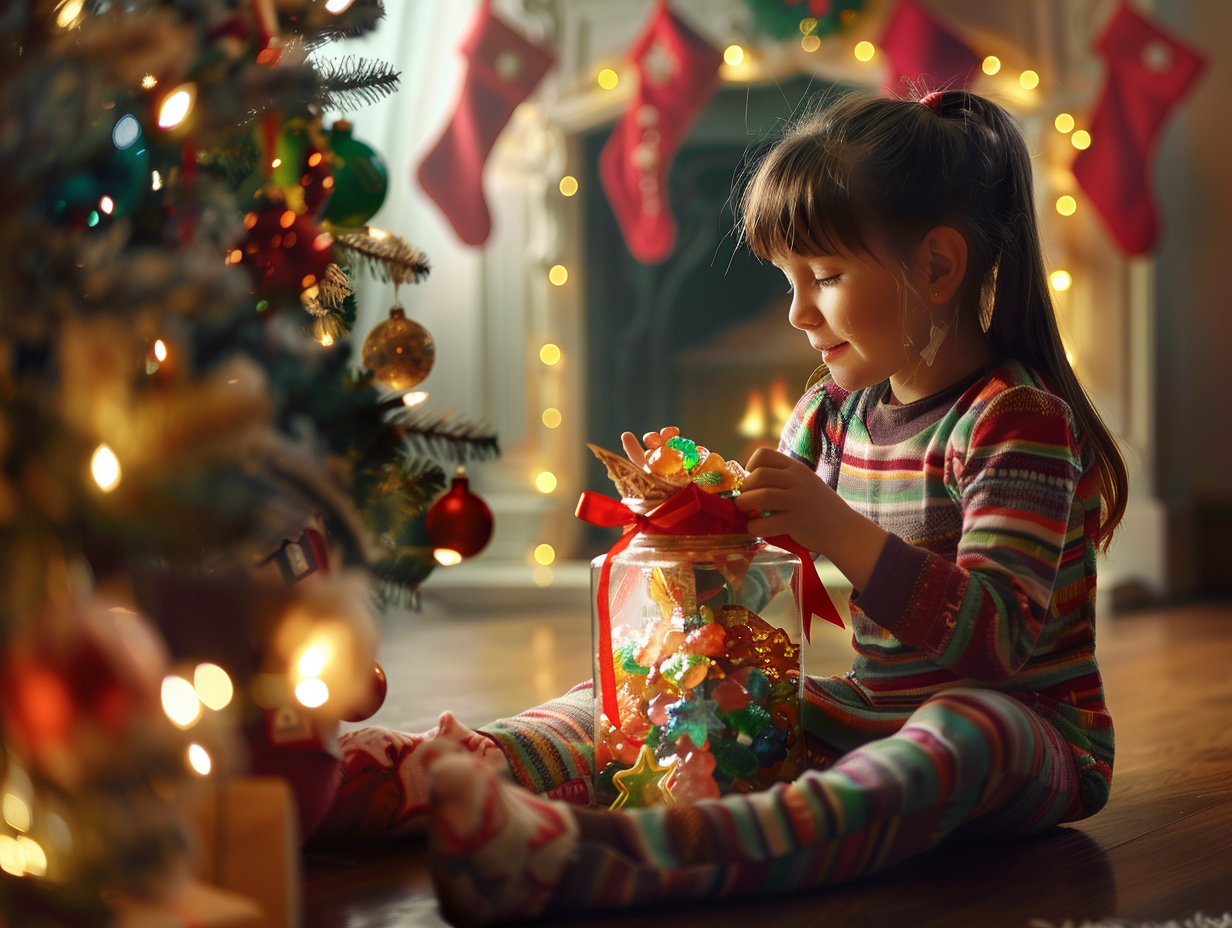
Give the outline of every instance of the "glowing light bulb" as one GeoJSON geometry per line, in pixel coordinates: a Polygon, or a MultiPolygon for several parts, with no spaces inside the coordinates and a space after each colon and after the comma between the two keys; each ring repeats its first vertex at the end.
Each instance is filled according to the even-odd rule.
{"type": "Polygon", "coordinates": [[[854,54],[857,60],[864,62],[872,60],[876,53],[876,47],[870,41],[861,41],[854,47],[854,54]]]}
{"type": "Polygon", "coordinates": [[[550,282],[554,285],[559,287],[568,281],[568,270],[562,265],[556,263],[549,271],[548,277],[550,282]]]}
{"type": "Polygon", "coordinates": [[[1040,81],[1039,75],[1036,71],[1028,69],[1023,71],[1019,77],[1019,83],[1022,88],[1028,90],[1033,90],[1039,85],[1040,81]]]}
{"type": "Polygon", "coordinates": [[[405,406],[414,406],[422,403],[428,399],[429,393],[422,391],[416,391],[405,394],[402,399],[405,406]]]}
{"type": "Polygon", "coordinates": [[[818,50],[821,45],[821,40],[816,34],[809,34],[802,37],[801,42],[801,47],[805,52],[812,53],[818,50]]]}
{"type": "Polygon", "coordinates": [[[234,691],[233,683],[224,669],[213,663],[202,663],[195,667],[193,685],[198,697],[202,703],[212,710],[218,711],[226,707],[233,697],[234,691]]]}
{"type": "Polygon", "coordinates": [[[1070,273],[1064,270],[1057,270],[1051,273],[1049,280],[1053,289],[1057,291],[1066,291],[1072,286],[1072,277],[1070,273]]]}
{"type": "Polygon", "coordinates": [[[0,869],[14,876],[24,876],[26,872],[26,858],[24,850],[16,838],[9,835],[0,835],[0,869]]]}
{"type": "Polygon", "coordinates": [[[311,645],[302,653],[297,663],[297,669],[300,677],[316,677],[320,675],[330,660],[331,650],[327,644],[318,642],[311,645]]]}
{"type": "Polygon", "coordinates": [[[115,205],[113,199],[109,196],[105,195],[100,198],[99,207],[103,213],[110,215],[113,213],[115,205]]]}
{"type": "Polygon", "coordinates": [[[1071,137],[1071,143],[1075,149],[1084,150],[1088,148],[1091,144],[1091,135],[1085,130],[1076,130],[1071,137]]]}
{"type": "Polygon", "coordinates": [[[107,444],[102,444],[94,451],[91,461],[91,473],[94,480],[101,490],[107,493],[117,486],[121,478],[121,470],[119,461],[112,449],[107,444]]]}
{"type": "Polygon", "coordinates": [[[452,549],[446,548],[436,548],[433,552],[433,556],[437,563],[443,566],[455,566],[463,559],[460,553],[452,549]]]}
{"type": "Polygon", "coordinates": [[[157,85],[158,81],[154,75],[151,74],[147,74],[142,78],[141,85],[144,89],[152,89],[157,85]]]}
{"type": "Polygon", "coordinates": [[[188,680],[176,675],[169,675],[162,680],[161,693],[161,700],[164,711],[170,720],[179,728],[186,729],[195,724],[202,714],[201,703],[194,687],[188,680]]]}
{"type": "Polygon", "coordinates": [[[559,190],[565,197],[570,197],[576,194],[579,188],[579,184],[576,178],[570,175],[563,176],[559,183],[559,190]]]}
{"type": "Polygon", "coordinates": [[[188,749],[188,759],[190,767],[198,774],[202,776],[208,775],[212,768],[212,762],[208,752],[200,744],[192,743],[188,749]]]}
{"type": "Polygon", "coordinates": [[[547,566],[553,563],[557,554],[551,545],[545,543],[537,546],[534,550],[533,556],[536,562],[541,565],[547,566]]]}
{"type": "Polygon", "coordinates": [[[997,74],[1001,68],[1001,61],[997,56],[989,55],[983,59],[982,65],[982,69],[984,73],[991,76],[997,74]]]}
{"type": "Polygon", "coordinates": [[[541,493],[548,494],[552,493],[556,489],[558,482],[556,476],[549,471],[542,471],[535,477],[535,486],[541,493]]]}
{"type": "Polygon", "coordinates": [[[334,344],[334,338],[330,333],[326,333],[321,336],[319,341],[322,346],[327,348],[330,347],[334,344]]]}
{"type": "Polygon", "coordinates": [[[327,686],[321,679],[309,677],[299,681],[295,688],[295,694],[298,701],[307,708],[316,708],[324,704],[329,699],[329,691],[327,686]]]}
{"type": "Polygon", "coordinates": [[[1056,202],[1056,209],[1058,213],[1064,216],[1069,216],[1075,214],[1077,207],[1077,203],[1074,197],[1069,195],[1062,195],[1056,202]]]}
{"type": "Polygon", "coordinates": [[[552,343],[546,343],[541,348],[539,354],[540,359],[545,365],[552,366],[556,364],[561,360],[562,354],[561,349],[556,345],[552,343]]]}
{"type": "Polygon", "coordinates": [[[1068,113],[1059,113],[1054,120],[1054,125],[1057,130],[1062,133],[1069,133],[1074,129],[1075,123],[1074,117],[1068,113]]]}
{"type": "Polygon", "coordinates": [[[275,158],[271,163],[271,167],[276,169],[281,166],[282,162],[280,158],[275,158]]]}
{"type": "Polygon", "coordinates": [[[151,189],[155,191],[162,189],[162,178],[160,173],[155,169],[151,174],[151,189]]]}
{"type": "Polygon", "coordinates": [[[738,44],[732,44],[727,47],[723,54],[724,61],[728,66],[733,67],[740,65],[743,61],[745,57],[744,49],[738,44]]]}
{"type": "Polygon", "coordinates": [[[172,129],[181,124],[191,111],[195,101],[196,85],[190,82],[182,85],[171,93],[164,101],[159,111],[158,124],[162,129],[172,129]]]}
{"type": "Polygon", "coordinates": [[[562,419],[561,411],[553,407],[546,408],[542,415],[542,422],[547,428],[554,429],[560,426],[562,419]]]}
{"type": "Polygon", "coordinates": [[[47,861],[46,856],[41,846],[29,837],[22,835],[16,839],[24,854],[24,868],[26,873],[34,877],[45,876],[47,869],[47,861]]]}
{"type": "Polygon", "coordinates": [[[605,90],[612,90],[619,84],[619,76],[616,71],[606,67],[599,72],[596,79],[600,87],[605,90]]]}
{"type": "Polygon", "coordinates": [[[166,345],[164,341],[159,339],[154,343],[153,352],[156,359],[161,363],[167,359],[168,353],[166,345]]]}

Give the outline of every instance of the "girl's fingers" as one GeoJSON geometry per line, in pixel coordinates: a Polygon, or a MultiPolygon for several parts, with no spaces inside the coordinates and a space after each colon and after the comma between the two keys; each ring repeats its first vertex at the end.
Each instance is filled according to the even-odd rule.
{"type": "Polygon", "coordinates": [[[738,508],[746,512],[759,512],[767,510],[778,511],[791,509],[795,500],[791,491],[780,488],[762,488],[749,491],[742,491],[736,501],[738,508]]]}
{"type": "Polygon", "coordinates": [[[748,532],[762,538],[771,537],[782,534],[789,534],[791,528],[788,517],[783,514],[776,514],[766,517],[753,518],[748,521],[748,532]]]}
{"type": "Polygon", "coordinates": [[[645,452],[641,445],[634,434],[630,432],[624,432],[621,437],[622,446],[627,456],[632,463],[639,467],[643,467],[645,463],[645,452]]]}
{"type": "Polygon", "coordinates": [[[790,467],[798,463],[795,459],[769,448],[759,448],[751,455],[745,469],[751,471],[761,467],[779,469],[790,467]]]}
{"type": "Polygon", "coordinates": [[[791,475],[789,471],[779,468],[763,466],[751,472],[749,476],[742,482],[741,489],[742,494],[753,490],[770,487],[775,488],[789,488],[792,484],[791,475]]]}

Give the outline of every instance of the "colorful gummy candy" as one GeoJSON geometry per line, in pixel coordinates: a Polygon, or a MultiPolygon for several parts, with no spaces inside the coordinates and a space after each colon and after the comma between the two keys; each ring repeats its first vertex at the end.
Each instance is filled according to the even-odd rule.
{"type": "Polygon", "coordinates": [[[680,435],[678,427],[669,427],[657,432],[650,432],[642,437],[647,453],[644,466],[647,471],[666,478],[683,477],[691,481],[707,492],[733,494],[738,492],[747,473],[737,462],[724,460],[721,456],[680,435]]]}

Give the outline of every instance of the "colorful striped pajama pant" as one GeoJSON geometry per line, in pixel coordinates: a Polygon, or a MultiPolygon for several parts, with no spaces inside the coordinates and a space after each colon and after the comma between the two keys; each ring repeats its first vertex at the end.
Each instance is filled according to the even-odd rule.
{"type": "MultiPolygon", "coordinates": [[[[603,826],[616,840],[583,841],[551,908],[569,911],[601,904],[636,905],[663,899],[713,898],[815,887],[857,879],[934,847],[944,839],[999,840],[1029,835],[1083,816],[1073,751],[1053,726],[1026,705],[998,691],[970,688],[946,690],[898,716],[838,698],[850,685],[843,678],[809,679],[802,716],[809,755],[817,765],[794,780],[763,792],[675,806],[613,813],[579,812],[584,837],[595,816],[607,816],[603,826]]],[[[591,777],[593,712],[590,684],[581,685],[555,701],[480,729],[501,746],[520,782],[535,792],[580,799],[582,792],[569,784],[591,777]]]]}

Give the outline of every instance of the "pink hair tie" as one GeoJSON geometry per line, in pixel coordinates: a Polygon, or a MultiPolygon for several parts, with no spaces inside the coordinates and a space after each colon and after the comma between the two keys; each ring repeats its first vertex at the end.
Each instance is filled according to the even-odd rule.
{"type": "Polygon", "coordinates": [[[940,112],[942,96],[942,91],[933,91],[920,98],[919,103],[928,108],[937,115],[940,116],[940,112]]]}

